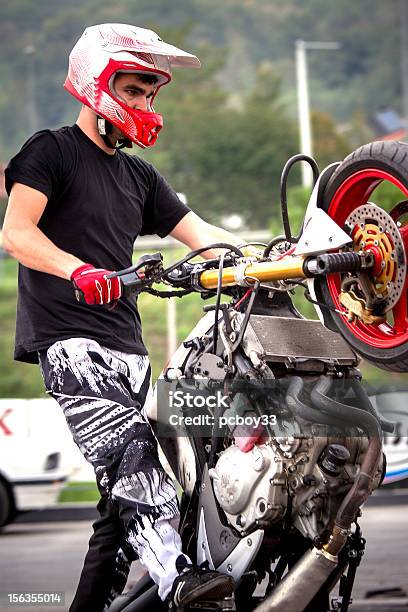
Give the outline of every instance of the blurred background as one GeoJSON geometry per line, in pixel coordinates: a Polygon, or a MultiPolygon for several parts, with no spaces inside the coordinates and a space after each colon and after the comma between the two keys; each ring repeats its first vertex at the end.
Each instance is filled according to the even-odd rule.
{"type": "MultiPolygon", "coordinates": [[[[177,191],[184,193],[191,208],[210,222],[223,225],[245,237],[252,229],[280,234],[279,181],[283,165],[290,156],[308,147],[321,167],[341,159],[360,145],[375,139],[405,139],[407,132],[408,102],[408,2],[400,0],[385,3],[378,0],[342,0],[333,4],[320,0],[182,0],[173,3],[165,0],[53,0],[16,0],[0,3],[0,167],[3,171],[8,160],[34,131],[74,124],[79,104],[62,87],[66,75],[68,53],[86,26],[104,22],[124,22],[152,28],[169,41],[200,56],[202,70],[175,70],[172,83],[160,91],[155,108],[164,115],[165,126],[155,147],[150,150],[132,149],[132,153],[148,158],[161,171],[177,191]],[[303,95],[303,123],[310,121],[311,142],[300,142],[297,94],[303,95]],[[300,61],[307,64],[306,82],[299,77],[300,61]]],[[[36,367],[12,362],[15,305],[16,265],[12,260],[0,259],[0,397],[38,397],[44,390],[36,367]]],[[[163,340],[166,323],[166,303],[145,295],[140,301],[146,341],[151,353],[155,377],[160,372],[168,351],[163,340]]],[[[310,191],[298,168],[290,177],[289,206],[294,225],[300,222],[310,191]]],[[[197,295],[183,301],[183,317],[178,317],[177,334],[180,341],[200,316],[202,303],[197,295]]],[[[6,205],[4,180],[0,180],[0,226],[6,205]]],[[[372,380],[384,375],[368,368],[366,375],[372,380]]],[[[172,251],[167,254],[170,259],[180,254],[172,251]]]]}
{"type": "MultiPolygon", "coordinates": [[[[34,131],[74,124],[79,110],[78,102],[62,88],[67,69],[68,53],[87,25],[106,22],[122,22],[152,28],[166,40],[196,54],[202,61],[202,70],[175,70],[173,82],[159,92],[155,109],[163,114],[165,123],[157,145],[150,150],[133,149],[131,153],[143,156],[156,166],[178,192],[184,193],[191,208],[210,222],[223,226],[246,238],[251,232],[262,230],[266,240],[281,231],[279,204],[279,177],[286,159],[300,151],[312,153],[321,168],[342,158],[362,144],[379,139],[406,139],[408,132],[408,1],[344,0],[331,4],[324,0],[210,0],[69,0],[14,0],[0,5],[0,227],[5,210],[4,169],[9,159],[34,131]],[[307,144],[300,136],[308,122],[311,136],[307,144]]],[[[0,398],[37,398],[43,396],[42,382],[37,367],[12,361],[13,352],[17,264],[0,250],[0,398]]],[[[158,375],[168,356],[167,329],[173,330],[172,345],[182,340],[200,317],[203,304],[199,296],[189,296],[170,311],[166,302],[145,294],[139,300],[146,342],[152,359],[154,378],[158,375]]],[[[295,232],[302,218],[310,190],[298,167],[291,175],[288,201],[295,232]]],[[[363,373],[370,383],[408,382],[407,375],[392,375],[362,364],[363,373]]],[[[172,244],[163,243],[167,261],[182,255],[172,244]]],[[[145,242],[138,247],[145,251],[161,249],[145,242]]],[[[381,205],[388,199],[386,187],[381,194],[381,205]]],[[[314,317],[313,308],[309,306],[303,313],[314,317]]],[[[297,304],[305,304],[300,295],[297,304]]]]}

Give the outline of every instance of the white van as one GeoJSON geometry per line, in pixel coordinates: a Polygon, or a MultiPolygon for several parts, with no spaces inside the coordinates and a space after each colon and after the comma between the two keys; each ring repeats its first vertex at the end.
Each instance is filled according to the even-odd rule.
{"type": "Polygon", "coordinates": [[[386,434],[384,438],[384,451],[386,455],[387,463],[387,469],[383,484],[387,484],[399,482],[402,487],[408,487],[408,390],[395,388],[390,390],[380,390],[375,396],[371,398],[378,411],[387,419],[395,423],[395,430],[393,434],[386,434]]]}
{"type": "Polygon", "coordinates": [[[76,478],[77,472],[85,472],[87,480],[94,480],[92,467],[88,465],[73,442],[60,407],[51,397],[41,399],[0,399],[0,526],[10,521],[17,511],[42,508],[55,504],[66,481],[70,478],[76,478]]]}

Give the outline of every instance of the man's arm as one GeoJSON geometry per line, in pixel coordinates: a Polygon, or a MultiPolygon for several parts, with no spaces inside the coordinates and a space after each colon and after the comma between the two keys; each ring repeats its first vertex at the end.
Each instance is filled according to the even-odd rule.
{"type": "Polygon", "coordinates": [[[69,280],[73,271],[85,263],[71,254],[60,249],[51,241],[45,235],[37,226],[47,203],[47,197],[40,191],[19,183],[15,183],[12,188],[2,230],[2,245],[4,249],[26,267],[60,277],[69,280]]]}
{"type": "MultiPolygon", "coordinates": [[[[193,250],[206,246],[212,243],[222,242],[236,246],[241,245],[244,241],[237,236],[221,228],[212,225],[206,222],[193,212],[189,211],[169,234],[193,250]]],[[[218,250],[209,250],[202,253],[202,256],[208,259],[217,257],[222,251],[218,250]]]]}

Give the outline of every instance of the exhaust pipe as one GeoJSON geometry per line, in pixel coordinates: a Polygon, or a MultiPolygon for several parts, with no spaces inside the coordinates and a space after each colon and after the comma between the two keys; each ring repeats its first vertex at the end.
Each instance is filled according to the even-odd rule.
{"type": "MultiPolygon", "coordinates": [[[[382,440],[380,424],[373,412],[342,404],[327,396],[332,384],[331,380],[322,376],[311,393],[311,398],[314,405],[343,421],[350,422],[351,415],[354,422],[364,429],[368,435],[369,443],[358,477],[343,501],[337,513],[334,526],[329,540],[322,549],[315,548],[305,553],[275,588],[270,596],[257,608],[255,612],[302,612],[311,601],[338,564],[338,554],[345,544],[353,521],[360,506],[364,503],[371,493],[373,477],[381,456],[382,440]]],[[[303,380],[294,380],[290,386],[288,396],[291,401],[289,407],[296,410],[309,420],[312,415],[309,408],[300,402],[299,394],[303,386],[303,380]]]]}
{"type": "Polygon", "coordinates": [[[382,434],[380,424],[374,414],[356,407],[351,407],[334,400],[327,395],[332,385],[332,380],[322,376],[311,393],[312,402],[320,408],[334,414],[340,418],[344,418],[344,414],[348,414],[347,418],[352,417],[355,423],[365,431],[368,437],[369,443],[358,475],[350,490],[341,504],[336,516],[333,530],[328,543],[323,548],[332,555],[337,555],[345,544],[348,533],[360,507],[368,498],[372,491],[372,482],[381,457],[382,447],[382,434]]]}
{"type": "Polygon", "coordinates": [[[282,581],[277,585],[270,596],[261,605],[257,607],[255,612],[302,612],[317,593],[323,584],[329,577],[338,564],[338,558],[325,551],[314,548],[305,553],[303,556],[289,571],[282,581]]]}

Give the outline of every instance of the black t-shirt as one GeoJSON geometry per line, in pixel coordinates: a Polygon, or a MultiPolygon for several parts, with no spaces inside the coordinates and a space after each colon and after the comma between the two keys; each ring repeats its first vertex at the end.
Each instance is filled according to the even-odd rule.
{"type": "MultiPolygon", "coordinates": [[[[48,201],[38,226],[49,239],[60,248],[95,266],[111,270],[119,270],[132,265],[133,242],[139,234],[156,234],[165,237],[189,211],[169,185],[151,164],[137,157],[118,151],[113,155],[106,154],[75,125],[55,131],[46,130],[36,133],[10,162],[5,173],[7,193],[16,181],[45,193],[48,201]]],[[[86,337],[99,341],[109,348],[131,353],[148,354],[142,340],[140,319],[135,299],[121,299],[116,307],[80,304],[76,300],[71,282],[55,276],[32,270],[20,264],[19,268],[16,330],[15,359],[34,363],[38,361],[37,351],[48,347],[56,341],[73,337],[86,337]]]]}

